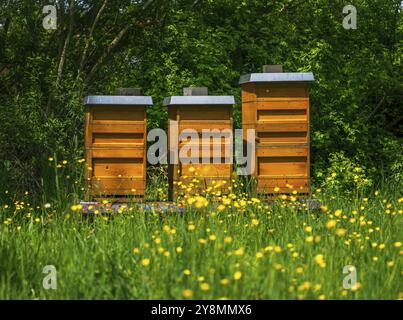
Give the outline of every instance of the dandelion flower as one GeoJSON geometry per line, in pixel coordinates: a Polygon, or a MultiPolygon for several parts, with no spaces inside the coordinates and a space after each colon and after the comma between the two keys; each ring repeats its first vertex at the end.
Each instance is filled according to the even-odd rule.
{"type": "Polygon", "coordinates": [[[336,221],[334,220],[329,220],[326,224],[326,228],[330,229],[336,226],[336,221]]]}
{"type": "Polygon", "coordinates": [[[150,259],[146,258],[142,260],[141,263],[143,266],[149,266],[150,264],[150,259]]]}
{"type": "Polygon", "coordinates": [[[317,254],[319,255],[316,255],[314,259],[315,263],[319,265],[322,269],[323,268],[327,265],[325,263],[324,256],[321,254],[317,254]]]}
{"type": "Polygon", "coordinates": [[[207,291],[211,288],[210,287],[208,283],[201,283],[200,285],[200,289],[203,291],[207,291]]]}
{"type": "Polygon", "coordinates": [[[183,290],[182,294],[184,298],[190,298],[194,295],[193,294],[192,290],[188,289],[184,289],[186,290],[183,290]]]}
{"type": "Polygon", "coordinates": [[[336,230],[336,235],[340,237],[344,236],[346,233],[346,229],[340,228],[336,230]]]}
{"type": "Polygon", "coordinates": [[[231,243],[233,240],[231,236],[227,236],[224,238],[224,242],[227,243],[231,243]]]}
{"type": "Polygon", "coordinates": [[[233,276],[235,280],[237,280],[241,279],[242,275],[243,274],[239,271],[236,271],[233,276]]]}

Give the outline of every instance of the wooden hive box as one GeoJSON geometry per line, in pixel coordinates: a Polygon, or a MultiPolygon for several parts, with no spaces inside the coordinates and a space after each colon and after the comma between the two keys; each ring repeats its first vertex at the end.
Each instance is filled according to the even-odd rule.
{"type": "Polygon", "coordinates": [[[282,73],[282,66],[264,66],[264,73],[254,73],[241,76],[239,81],[242,86],[242,129],[256,129],[256,149],[255,170],[253,175],[257,180],[257,192],[270,196],[279,193],[291,193],[295,190],[300,194],[310,194],[310,188],[309,111],[309,82],[314,80],[313,73],[282,73]]]}
{"type": "Polygon", "coordinates": [[[146,107],[152,104],[152,98],[148,96],[131,96],[118,95],[114,96],[87,96],[84,101],[86,113],[85,138],[85,150],[86,166],[85,175],[87,195],[88,200],[98,200],[106,198],[116,201],[126,202],[130,199],[139,198],[144,198],[146,186],[146,138],[147,134],[146,123],[146,107]]]}
{"type": "Polygon", "coordinates": [[[182,194],[198,194],[210,188],[215,192],[228,193],[228,188],[231,184],[231,180],[233,167],[232,162],[232,141],[233,119],[232,110],[234,103],[234,96],[208,96],[208,88],[184,88],[184,96],[172,96],[164,99],[164,105],[168,107],[168,137],[169,179],[169,198],[174,201],[182,194]],[[179,159],[178,163],[173,163],[173,158],[178,157],[183,151],[182,147],[189,147],[196,142],[193,138],[181,139],[180,135],[190,129],[197,133],[199,144],[198,148],[199,154],[197,160],[191,152],[183,152],[184,158],[188,163],[179,159]],[[202,136],[203,130],[218,130],[222,132],[222,136],[215,139],[202,136]],[[179,131],[175,135],[174,130],[179,131]]]}

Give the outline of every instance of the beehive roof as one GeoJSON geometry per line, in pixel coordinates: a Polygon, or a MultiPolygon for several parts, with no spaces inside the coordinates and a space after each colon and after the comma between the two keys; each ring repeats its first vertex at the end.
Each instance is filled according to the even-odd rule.
{"type": "Polygon", "coordinates": [[[148,96],[127,96],[107,95],[92,95],[84,98],[84,104],[89,105],[153,105],[152,97],[148,96]]]}
{"type": "Polygon", "coordinates": [[[234,96],[172,96],[170,97],[166,97],[163,102],[163,106],[176,105],[231,105],[235,104],[234,96]]]}
{"type": "Polygon", "coordinates": [[[308,72],[306,73],[253,73],[242,75],[239,80],[239,84],[242,84],[252,82],[305,82],[314,81],[314,76],[312,72],[308,72]]]}

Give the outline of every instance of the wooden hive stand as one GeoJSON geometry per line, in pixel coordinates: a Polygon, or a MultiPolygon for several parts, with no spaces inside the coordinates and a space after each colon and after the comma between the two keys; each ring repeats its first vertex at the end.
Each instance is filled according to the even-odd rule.
{"type": "Polygon", "coordinates": [[[168,130],[169,186],[169,200],[175,200],[182,194],[199,194],[210,188],[223,194],[228,192],[228,188],[231,184],[233,166],[232,161],[232,139],[233,121],[232,110],[234,102],[234,96],[208,96],[208,89],[204,87],[197,88],[184,88],[184,96],[172,96],[164,99],[164,105],[168,107],[168,130]],[[186,163],[178,158],[178,151],[185,147],[189,147],[196,142],[192,138],[180,139],[180,135],[190,129],[197,132],[199,156],[194,163],[192,152],[186,154],[186,158],[191,163],[186,163]],[[218,130],[222,132],[230,132],[230,136],[225,134],[217,139],[202,137],[203,130],[218,130]],[[178,129],[178,134],[174,135],[174,127],[178,129]],[[180,161],[173,163],[175,156],[180,161]]]}
{"type": "Polygon", "coordinates": [[[140,89],[120,89],[116,96],[87,96],[84,101],[86,115],[85,136],[85,148],[86,168],[85,172],[86,188],[86,200],[93,200],[100,201],[105,199],[118,202],[126,202],[137,198],[144,199],[146,186],[146,138],[147,134],[146,121],[146,107],[152,105],[152,98],[148,96],[140,96],[140,89]]]}
{"type": "Polygon", "coordinates": [[[255,170],[253,175],[257,180],[257,192],[272,198],[279,193],[291,193],[296,190],[299,194],[310,194],[309,112],[309,82],[314,80],[313,73],[283,73],[281,64],[272,66],[264,66],[263,73],[254,73],[241,76],[239,83],[242,85],[242,124],[245,138],[245,129],[256,129],[256,149],[255,170]]]}

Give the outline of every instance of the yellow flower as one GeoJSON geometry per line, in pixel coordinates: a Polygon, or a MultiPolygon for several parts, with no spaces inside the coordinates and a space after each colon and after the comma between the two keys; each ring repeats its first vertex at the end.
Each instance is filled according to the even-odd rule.
{"type": "Polygon", "coordinates": [[[338,217],[342,214],[342,210],[341,209],[337,209],[334,214],[337,218],[338,217]]]}
{"type": "Polygon", "coordinates": [[[352,286],[351,291],[355,292],[356,291],[361,288],[361,285],[358,281],[356,284],[352,286]]]}
{"type": "Polygon", "coordinates": [[[149,266],[150,262],[150,261],[151,260],[146,258],[141,261],[141,262],[143,266],[149,266]]]}
{"type": "Polygon", "coordinates": [[[183,249],[181,247],[177,247],[176,250],[177,253],[182,253],[183,249]]]}
{"type": "Polygon", "coordinates": [[[218,206],[217,209],[218,211],[222,211],[226,208],[224,204],[223,206],[222,204],[218,206]]]}
{"type": "Polygon", "coordinates": [[[260,259],[261,258],[263,257],[263,253],[261,252],[257,252],[256,254],[256,258],[260,259]]]}
{"type": "Polygon", "coordinates": [[[191,275],[191,271],[188,269],[186,269],[182,272],[186,275],[191,275]]]}
{"type": "Polygon", "coordinates": [[[306,230],[304,231],[309,233],[312,232],[312,227],[310,226],[306,226],[304,230],[306,230]]]}
{"type": "Polygon", "coordinates": [[[188,225],[188,230],[191,231],[195,230],[195,225],[191,224],[188,225]]]}
{"type": "Polygon", "coordinates": [[[252,225],[256,226],[257,224],[258,226],[259,222],[257,219],[252,219],[251,223],[252,221],[252,225]]]}
{"type": "Polygon", "coordinates": [[[299,291],[303,291],[308,290],[311,286],[310,282],[305,281],[305,282],[302,283],[298,288],[299,291]]]}
{"type": "Polygon", "coordinates": [[[280,246],[275,246],[274,248],[274,252],[279,253],[283,250],[282,249],[280,246]]]}
{"type": "Polygon", "coordinates": [[[233,253],[238,256],[242,256],[244,253],[244,248],[243,249],[242,247],[238,249],[233,253]]]}
{"type": "Polygon", "coordinates": [[[387,264],[388,267],[393,267],[394,265],[394,261],[388,261],[387,264]]]}
{"type": "Polygon", "coordinates": [[[305,241],[311,243],[309,242],[313,242],[314,238],[313,236],[310,236],[306,237],[305,241]]]}
{"type": "Polygon", "coordinates": [[[276,192],[277,192],[281,189],[279,187],[275,187],[274,190],[276,192]]]}
{"type": "Polygon", "coordinates": [[[319,255],[316,255],[314,259],[315,263],[319,265],[322,269],[323,268],[326,266],[324,259],[324,256],[321,254],[317,254],[319,255]]]}
{"type": "Polygon", "coordinates": [[[201,283],[200,286],[201,290],[204,291],[208,291],[210,288],[209,284],[205,283],[201,283]]]}
{"type": "Polygon", "coordinates": [[[161,243],[161,239],[159,238],[157,238],[153,241],[157,244],[160,244],[161,243]]]}
{"type": "Polygon", "coordinates": [[[303,269],[302,267],[297,267],[296,269],[296,273],[301,274],[302,274],[304,270],[303,269]]]}
{"type": "Polygon", "coordinates": [[[227,243],[231,243],[233,240],[231,236],[227,236],[224,238],[224,242],[227,243]]]}
{"type": "Polygon", "coordinates": [[[133,248],[132,252],[136,254],[140,252],[139,248],[135,247],[136,248],[133,248]]]}
{"type": "Polygon", "coordinates": [[[401,247],[401,242],[395,242],[394,245],[394,247],[398,248],[401,247]]]}
{"type": "Polygon", "coordinates": [[[336,226],[336,221],[334,220],[329,220],[326,224],[326,228],[330,229],[336,226]]]}
{"type": "Polygon", "coordinates": [[[220,284],[223,285],[228,285],[230,281],[229,280],[228,278],[224,278],[220,280],[220,284]]]}
{"type": "Polygon", "coordinates": [[[216,240],[216,236],[214,235],[210,235],[209,238],[210,241],[215,241],[216,240]]]}
{"type": "Polygon", "coordinates": [[[243,274],[239,271],[236,271],[233,276],[234,279],[237,280],[241,279],[242,275],[243,274]]]}
{"type": "Polygon", "coordinates": [[[346,233],[346,229],[340,228],[336,230],[336,235],[338,235],[340,237],[344,236],[346,233]]]}
{"type": "Polygon", "coordinates": [[[188,289],[184,289],[186,290],[183,290],[182,294],[184,298],[190,298],[194,295],[193,294],[192,290],[188,289]]]}
{"type": "Polygon", "coordinates": [[[319,296],[319,300],[325,300],[326,298],[326,296],[322,294],[322,295],[319,296]]]}

